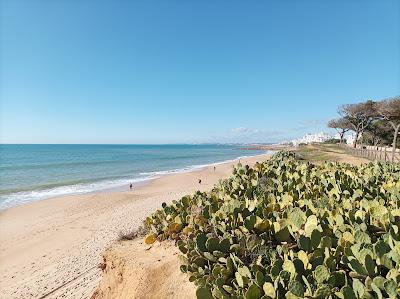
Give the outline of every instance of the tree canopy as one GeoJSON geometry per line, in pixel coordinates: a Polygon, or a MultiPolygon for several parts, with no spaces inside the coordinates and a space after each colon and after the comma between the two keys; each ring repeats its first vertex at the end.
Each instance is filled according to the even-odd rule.
{"type": "Polygon", "coordinates": [[[341,117],[342,118],[334,119],[328,122],[328,127],[336,129],[339,132],[341,141],[342,141],[346,132],[350,130],[355,133],[355,138],[353,146],[356,147],[360,137],[363,136],[363,141],[373,145],[381,144],[384,145],[392,144],[392,159],[393,161],[396,148],[398,145],[398,136],[400,132],[400,96],[395,96],[395,97],[378,101],[367,100],[369,101],[353,104],[346,104],[339,107],[338,112],[341,117]]]}

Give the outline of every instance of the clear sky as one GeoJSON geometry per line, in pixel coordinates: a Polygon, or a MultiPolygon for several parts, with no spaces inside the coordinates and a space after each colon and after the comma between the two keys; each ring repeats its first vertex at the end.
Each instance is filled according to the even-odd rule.
{"type": "Polygon", "coordinates": [[[180,143],[203,142],[270,142],[282,140],[325,129],[325,122],[335,116],[338,105],[372,99],[380,99],[400,94],[400,1],[320,1],[221,1],[215,0],[147,1],[36,1],[0,0],[1,4],[1,78],[1,138],[1,143],[180,143]]]}

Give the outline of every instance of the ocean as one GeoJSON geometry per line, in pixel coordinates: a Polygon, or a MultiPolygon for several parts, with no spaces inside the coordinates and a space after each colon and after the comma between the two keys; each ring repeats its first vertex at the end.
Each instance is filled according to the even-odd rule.
{"type": "Polygon", "coordinates": [[[1,144],[0,149],[0,209],[57,196],[88,193],[109,190],[126,190],[130,183],[136,185],[166,174],[189,171],[201,168],[211,164],[224,162],[238,158],[261,154],[267,151],[245,150],[239,146],[223,145],[7,145],[1,144]]]}

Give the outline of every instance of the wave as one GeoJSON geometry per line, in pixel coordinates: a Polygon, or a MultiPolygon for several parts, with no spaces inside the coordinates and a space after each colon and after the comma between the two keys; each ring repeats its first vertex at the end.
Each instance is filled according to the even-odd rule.
{"type": "MultiPolygon", "coordinates": [[[[104,191],[109,190],[122,190],[122,187],[127,186],[132,183],[137,185],[157,178],[161,176],[172,174],[189,172],[206,168],[206,167],[223,164],[254,156],[255,155],[245,155],[233,159],[205,164],[198,164],[175,169],[155,171],[151,172],[143,172],[139,173],[139,177],[133,178],[126,178],[102,180],[88,183],[89,182],[81,182],[73,184],[55,185],[48,188],[43,188],[43,186],[37,189],[20,191],[4,194],[5,189],[0,194],[0,210],[27,203],[49,198],[69,195],[73,195],[104,191]]],[[[270,151],[266,151],[265,153],[270,153],[270,151]]]]}
{"type": "MultiPolygon", "coordinates": [[[[257,155],[243,155],[245,156],[240,156],[236,158],[217,162],[214,162],[206,164],[198,164],[185,167],[176,169],[159,171],[147,172],[141,172],[140,175],[144,175],[152,177],[152,176],[167,175],[172,174],[189,172],[197,170],[203,169],[210,166],[219,165],[236,161],[239,160],[255,156],[257,155]]],[[[266,151],[265,154],[271,153],[270,152],[270,151],[266,151]]]]}
{"type": "Polygon", "coordinates": [[[40,200],[50,198],[61,196],[83,194],[92,192],[109,190],[118,188],[122,188],[123,186],[127,186],[131,183],[136,184],[148,181],[158,177],[144,177],[142,178],[128,179],[124,179],[107,181],[103,181],[87,184],[82,184],[66,185],[48,189],[33,190],[27,191],[23,191],[5,195],[0,195],[0,210],[15,206],[40,200]]]}
{"type": "Polygon", "coordinates": [[[43,191],[52,189],[56,189],[58,187],[68,186],[72,186],[77,185],[84,186],[100,182],[115,181],[125,179],[129,179],[125,176],[119,175],[118,176],[114,175],[110,175],[106,176],[101,176],[94,178],[84,179],[70,180],[66,180],[37,185],[35,186],[28,186],[20,188],[16,188],[0,189],[0,197],[8,194],[25,192],[32,191],[43,191]]]}

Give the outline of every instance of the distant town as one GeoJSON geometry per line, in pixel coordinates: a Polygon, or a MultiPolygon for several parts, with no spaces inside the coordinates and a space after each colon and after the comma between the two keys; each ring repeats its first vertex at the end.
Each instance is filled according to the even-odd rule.
{"type": "MultiPolygon", "coordinates": [[[[329,140],[340,139],[340,134],[332,135],[325,132],[321,132],[319,133],[313,134],[309,133],[298,139],[297,139],[292,140],[284,143],[288,143],[294,146],[298,146],[302,144],[321,143],[325,142],[329,140]]],[[[348,133],[348,134],[344,136],[346,143],[350,145],[354,143],[355,134],[353,133],[348,133]]]]}

